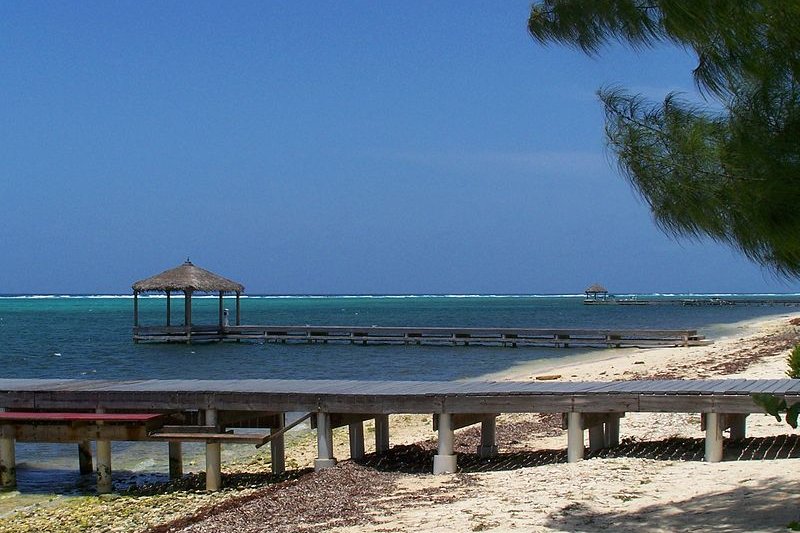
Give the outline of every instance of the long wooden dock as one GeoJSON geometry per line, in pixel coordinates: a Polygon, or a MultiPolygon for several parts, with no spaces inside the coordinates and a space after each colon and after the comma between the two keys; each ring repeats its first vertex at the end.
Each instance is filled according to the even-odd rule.
{"type": "Polygon", "coordinates": [[[148,440],[169,442],[170,474],[181,475],[180,443],[192,440],[206,442],[207,489],[220,488],[220,444],[237,441],[271,445],[273,471],[284,470],[283,435],[288,428],[285,417],[288,412],[307,413],[317,431],[317,469],[333,466],[332,428],[343,426],[350,428],[350,457],[364,456],[364,420],[375,419],[376,452],[389,450],[389,414],[406,413],[434,414],[439,440],[433,473],[455,472],[458,462],[453,450],[453,430],[480,422],[482,438],[477,451],[483,458],[496,454],[495,419],[499,413],[562,413],[567,431],[568,461],[578,461],[584,457],[584,431],[588,429],[591,450],[618,445],[621,419],[628,412],[678,412],[701,413],[706,434],[706,461],[715,462],[723,458],[723,430],[730,429],[731,438],[744,438],[747,414],[763,412],[751,396],[759,392],[784,397],[790,405],[800,400],[800,380],[786,379],[762,380],[729,379],[592,382],[443,382],[312,380],[135,380],[129,381],[0,379],[0,447],[0,482],[5,488],[16,484],[14,441],[77,442],[83,451],[81,466],[85,465],[86,441],[97,440],[98,490],[111,491],[110,440],[148,440]],[[263,435],[238,438],[237,427],[264,428],[263,435]]]}
{"type": "Polygon", "coordinates": [[[188,342],[244,340],[248,341],[278,343],[319,343],[425,345],[525,347],[587,347],[606,348],[704,345],[710,342],[695,330],[646,329],[636,330],[590,329],[484,328],[421,327],[298,326],[272,325],[206,326],[194,325],[189,329],[183,326],[138,326],[133,329],[134,340],[138,342],[188,342]]]}

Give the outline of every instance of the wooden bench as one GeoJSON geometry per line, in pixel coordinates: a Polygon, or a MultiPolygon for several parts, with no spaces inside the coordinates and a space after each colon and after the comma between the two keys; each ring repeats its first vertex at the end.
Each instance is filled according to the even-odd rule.
{"type": "Polygon", "coordinates": [[[148,437],[152,440],[157,440],[173,442],[201,442],[212,443],[216,442],[225,443],[260,444],[268,437],[268,434],[236,434],[231,430],[221,431],[215,426],[201,426],[197,425],[181,426],[167,426],[165,425],[158,430],[150,433],[148,437]]]}

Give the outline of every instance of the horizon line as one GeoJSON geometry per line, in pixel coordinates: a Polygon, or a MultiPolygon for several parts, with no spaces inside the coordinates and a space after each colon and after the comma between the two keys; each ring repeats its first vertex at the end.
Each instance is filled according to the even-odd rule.
{"type": "MultiPolygon", "coordinates": [[[[478,298],[483,297],[515,297],[519,298],[530,297],[584,297],[586,293],[501,293],[496,293],[262,293],[242,294],[241,298],[382,298],[392,298],[415,297],[419,298],[472,297],[478,298]]],[[[629,292],[609,293],[610,296],[652,296],[656,297],[685,296],[800,296],[800,292],[678,292],[673,291],[665,292],[629,292]]],[[[71,298],[133,298],[133,293],[71,292],[35,293],[23,292],[19,293],[0,293],[0,298],[71,298]]],[[[139,294],[139,298],[166,297],[164,293],[155,292],[147,294],[139,294]]],[[[218,298],[216,293],[198,293],[192,296],[196,298],[218,298]]],[[[174,291],[173,296],[177,298],[183,297],[182,291],[174,291]]],[[[225,294],[225,297],[233,297],[233,294],[225,294]]]]}

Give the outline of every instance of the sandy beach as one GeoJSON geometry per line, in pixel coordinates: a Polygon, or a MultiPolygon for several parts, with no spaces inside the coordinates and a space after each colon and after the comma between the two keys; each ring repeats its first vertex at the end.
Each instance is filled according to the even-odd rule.
{"type": "MultiPolygon", "coordinates": [[[[800,458],[785,458],[792,452],[788,447],[778,459],[751,458],[714,464],[702,462],[700,452],[691,460],[668,460],[628,457],[595,458],[574,464],[554,464],[470,474],[470,480],[453,489],[454,500],[408,506],[389,505],[374,524],[336,529],[340,531],[433,531],[447,529],[459,531],[504,530],[529,531],[677,531],[775,531],[800,518],[796,472],[800,465],[800,458]]],[[[534,379],[542,375],[560,375],[563,380],[609,380],[654,377],[667,378],[749,377],[754,378],[776,378],[785,376],[787,348],[796,341],[797,331],[788,318],[739,324],[741,335],[719,340],[710,346],[684,349],[623,350],[601,359],[547,366],[520,367],[495,378],[514,380],[534,379]]],[[[621,433],[628,442],[650,442],[655,455],[668,439],[702,439],[698,414],[669,414],[629,413],[621,422],[621,433]]],[[[791,428],[767,415],[751,415],[748,419],[748,436],[758,438],[792,433],[791,428]]],[[[526,441],[524,447],[531,450],[556,450],[565,447],[565,435],[552,431],[526,441]]],[[[446,486],[454,480],[424,476],[399,482],[399,491],[446,486]]],[[[505,416],[508,424],[520,416],[505,416]]]]}
{"type": "MultiPolygon", "coordinates": [[[[800,447],[790,427],[765,414],[748,417],[748,439],[727,453],[725,462],[712,464],[702,462],[702,435],[699,414],[628,413],[621,421],[621,447],[577,463],[565,464],[566,434],[557,415],[502,415],[498,420],[499,459],[489,463],[469,459],[479,435],[474,427],[457,432],[456,450],[461,452],[459,474],[432,476],[425,462],[433,454],[435,439],[430,416],[391,416],[391,452],[384,458],[369,457],[360,465],[348,460],[347,435],[343,430],[335,433],[335,454],[341,461],[335,469],[312,474],[307,468],[315,456],[312,436],[300,437],[287,454],[288,465],[304,475],[269,485],[268,460],[258,455],[243,463],[226,466],[226,490],[211,495],[203,492],[197,479],[186,479],[184,486],[152,487],[112,497],[54,498],[0,517],[0,531],[116,531],[120,532],[297,531],[379,532],[454,531],[642,531],[776,531],[799,519],[796,472],[800,465],[800,447]]],[[[784,377],[786,353],[800,340],[800,313],[738,324],[733,335],[702,347],[607,350],[588,356],[570,356],[558,361],[517,366],[484,379],[529,380],[545,377],[562,380],[610,380],[652,378],[784,377]]],[[[371,427],[366,425],[368,453],[371,427]]]]}

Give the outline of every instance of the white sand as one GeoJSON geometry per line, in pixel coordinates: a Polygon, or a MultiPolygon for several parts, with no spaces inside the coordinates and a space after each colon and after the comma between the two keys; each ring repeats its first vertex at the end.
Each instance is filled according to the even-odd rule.
{"type": "MultiPolygon", "coordinates": [[[[796,474],[800,469],[800,459],[746,460],[710,464],[698,461],[669,461],[626,457],[588,460],[572,464],[552,464],[514,470],[469,474],[472,483],[453,483],[455,476],[405,475],[395,493],[390,498],[437,487],[457,497],[415,501],[413,507],[402,501],[396,505],[387,499],[375,525],[339,529],[335,531],[413,532],[422,531],[740,531],[781,531],[793,520],[800,520],[800,481],[796,474]]],[[[763,336],[791,329],[788,317],[739,324],[740,335],[718,340],[711,346],[687,348],[629,349],[604,352],[600,359],[575,358],[550,365],[523,365],[491,379],[529,380],[543,374],[560,374],[564,380],[610,380],[673,372],[683,377],[723,377],[708,368],[726,359],[726,354],[750,352],[763,345],[763,336]]],[[[621,422],[621,436],[652,440],[673,436],[701,437],[698,414],[629,413],[621,422]]],[[[786,351],[764,358],[744,371],[729,377],[784,378],[786,351]]],[[[767,415],[751,415],[748,419],[748,437],[791,433],[791,428],[767,415]]],[[[392,428],[392,443],[411,442],[434,435],[428,425],[414,425],[408,417],[392,428]]],[[[536,449],[565,449],[566,434],[556,437],[533,439],[527,446],[536,449]]]]}

